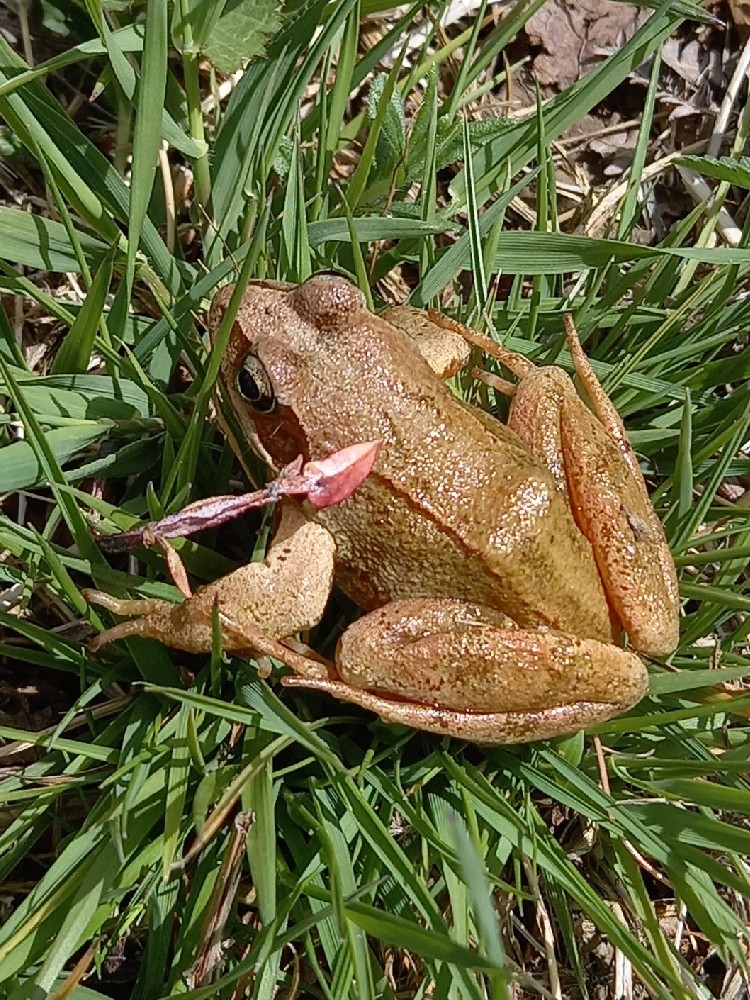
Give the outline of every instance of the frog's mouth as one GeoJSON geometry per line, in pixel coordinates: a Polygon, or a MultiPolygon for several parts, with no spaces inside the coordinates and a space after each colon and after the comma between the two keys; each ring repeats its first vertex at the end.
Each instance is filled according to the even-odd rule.
{"type": "Polygon", "coordinates": [[[251,439],[253,447],[269,466],[276,472],[301,455],[305,463],[311,460],[307,439],[297,416],[291,407],[278,405],[272,414],[263,415],[253,412],[248,421],[252,427],[251,439]]]}
{"type": "Polygon", "coordinates": [[[272,475],[278,475],[282,468],[302,455],[305,464],[311,457],[304,433],[293,411],[287,406],[278,406],[272,414],[262,415],[257,413],[229,391],[222,378],[216,398],[218,420],[222,430],[250,480],[256,482],[259,472],[259,462],[267,466],[272,475]]]}

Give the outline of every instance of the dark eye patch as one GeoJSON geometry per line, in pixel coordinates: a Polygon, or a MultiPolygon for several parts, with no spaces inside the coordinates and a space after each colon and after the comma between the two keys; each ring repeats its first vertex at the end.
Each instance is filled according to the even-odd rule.
{"type": "Polygon", "coordinates": [[[268,414],[274,410],[276,403],[276,398],[268,374],[259,359],[253,353],[247,353],[237,373],[237,387],[242,398],[260,413],[268,414]]]}

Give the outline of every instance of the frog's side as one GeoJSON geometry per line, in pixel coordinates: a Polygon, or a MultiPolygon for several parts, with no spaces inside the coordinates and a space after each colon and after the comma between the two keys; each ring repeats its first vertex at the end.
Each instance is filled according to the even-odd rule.
{"type": "MultiPolygon", "coordinates": [[[[571,731],[614,715],[640,700],[648,684],[639,658],[617,646],[624,625],[635,647],[654,653],[671,652],[677,641],[677,594],[673,563],[618,419],[605,396],[595,399],[596,417],[583,406],[563,372],[524,365],[509,428],[458,401],[403,332],[367,310],[361,292],[337,275],[318,275],[299,287],[259,281],[249,286],[235,320],[222,366],[222,396],[234,420],[234,445],[244,439],[275,471],[299,454],[314,460],[360,440],[383,442],[373,473],[350,499],[313,517],[334,538],[336,581],[366,610],[379,609],[357,622],[343,636],[336,670],[290,663],[299,676],[292,682],[322,689],[378,712],[383,718],[487,742],[516,742],[571,731]]],[[[221,581],[213,585],[239,637],[243,615],[254,616],[255,601],[226,604],[221,581]]],[[[227,287],[215,296],[210,327],[217,330],[232,292],[227,287]]],[[[287,556],[310,566],[309,540],[287,556]]],[[[150,631],[143,618],[132,629],[165,638],[165,628],[150,631]]]]}

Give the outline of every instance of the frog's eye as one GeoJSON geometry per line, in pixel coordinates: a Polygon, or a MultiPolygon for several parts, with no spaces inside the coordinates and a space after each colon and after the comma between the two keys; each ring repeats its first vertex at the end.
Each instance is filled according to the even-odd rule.
{"type": "Polygon", "coordinates": [[[276,399],[268,374],[262,364],[254,354],[248,353],[245,357],[237,373],[237,387],[240,394],[254,409],[261,413],[271,413],[275,407],[276,399]]]}

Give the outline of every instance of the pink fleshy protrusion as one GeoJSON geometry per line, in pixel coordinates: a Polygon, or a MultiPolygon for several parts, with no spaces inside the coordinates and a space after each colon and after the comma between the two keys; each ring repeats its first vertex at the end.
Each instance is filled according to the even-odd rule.
{"type": "Polygon", "coordinates": [[[308,463],[304,470],[304,474],[317,474],[320,478],[308,493],[309,502],[317,509],[322,509],[339,503],[351,496],[371,472],[381,445],[381,441],[372,441],[349,446],[320,461],[308,463]]]}

